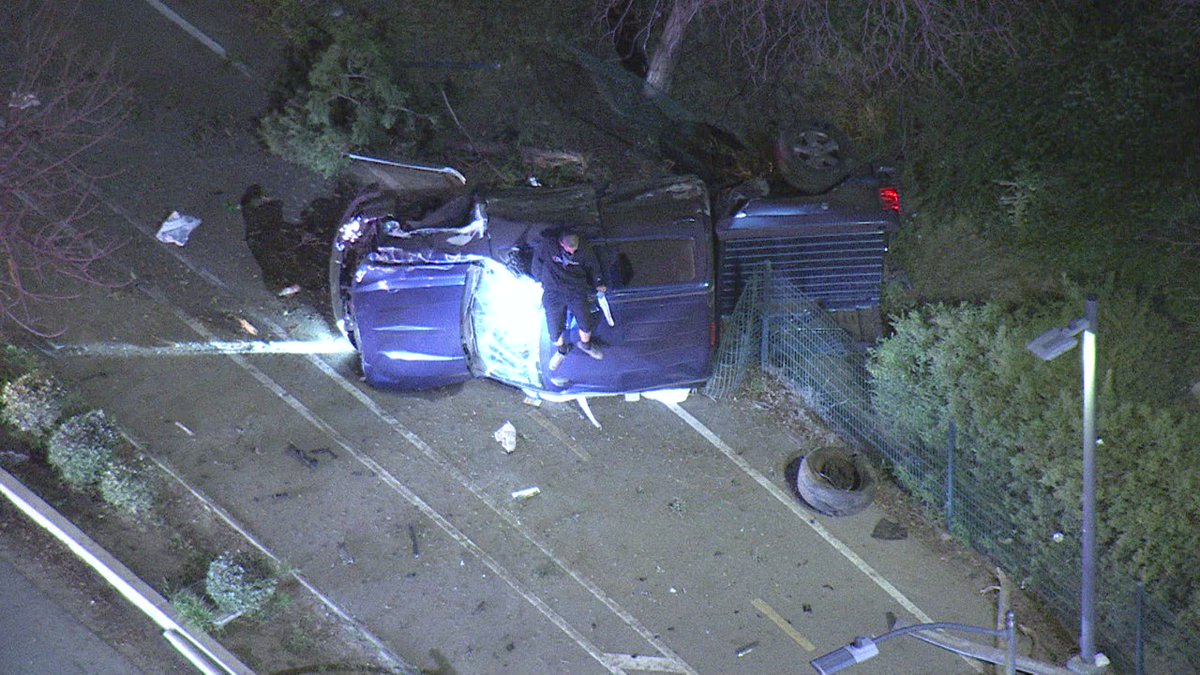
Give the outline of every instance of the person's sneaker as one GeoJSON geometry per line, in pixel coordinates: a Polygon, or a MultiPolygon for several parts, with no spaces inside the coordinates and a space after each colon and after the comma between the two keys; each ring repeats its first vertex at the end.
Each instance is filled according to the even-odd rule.
{"type": "Polygon", "coordinates": [[[556,351],[549,360],[548,366],[549,370],[553,371],[560,367],[564,360],[566,355],[566,354],[556,351]]]}
{"type": "Polygon", "coordinates": [[[581,351],[594,359],[599,360],[603,359],[603,354],[599,347],[589,342],[580,342],[576,344],[581,351]]]}

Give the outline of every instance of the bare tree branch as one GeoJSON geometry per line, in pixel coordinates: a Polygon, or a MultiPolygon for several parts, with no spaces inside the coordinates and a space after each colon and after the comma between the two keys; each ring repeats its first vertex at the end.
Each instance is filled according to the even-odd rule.
{"type": "Polygon", "coordinates": [[[86,153],[111,137],[124,117],[122,90],[114,73],[112,59],[87,54],[69,42],[68,26],[73,12],[64,13],[50,0],[25,0],[0,9],[0,23],[11,31],[0,52],[10,67],[0,80],[5,105],[0,116],[0,315],[34,334],[47,335],[51,332],[40,318],[42,305],[77,295],[64,280],[93,285],[113,286],[98,275],[96,268],[119,244],[84,226],[96,205],[91,187],[102,177],[92,174],[81,163],[86,153]]]}
{"type": "Polygon", "coordinates": [[[1014,28],[1029,10],[1029,4],[1016,0],[850,0],[834,3],[821,0],[595,0],[607,34],[615,39],[632,35],[644,46],[653,44],[647,81],[651,89],[668,90],[685,32],[691,22],[707,12],[720,31],[731,62],[741,62],[758,83],[767,82],[789,69],[804,71],[813,66],[836,66],[842,77],[866,83],[889,77],[912,78],[941,74],[957,79],[960,69],[982,54],[1013,51],[1016,41],[1014,28]]]}

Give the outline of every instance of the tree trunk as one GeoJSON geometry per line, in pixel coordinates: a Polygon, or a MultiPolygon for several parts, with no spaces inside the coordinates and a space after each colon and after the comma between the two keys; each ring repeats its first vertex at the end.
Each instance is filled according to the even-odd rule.
{"type": "Polygon", "coordinates": [[[709,0],[674,0],[661,35],[651,57],[643,93],[649,97],[659,94],[665,94],[669,89],[686,28],[702,6],[708,4],[709,0]]]}

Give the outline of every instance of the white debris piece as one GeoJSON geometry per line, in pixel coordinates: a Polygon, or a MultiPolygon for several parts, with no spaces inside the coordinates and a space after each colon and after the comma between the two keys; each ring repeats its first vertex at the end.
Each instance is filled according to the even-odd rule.
{"type": "Polygon", "coordinates": [[[41,102],[36,93],[30,92],[21,93],[13,91],[10,96],[9,107],[19,110],[23,110],[34,107],[40,106],[41,102]]]}
{"type": "Polygon", "coordinates": [[[540,494],[541,491],[539,487],[536,486],[512,492],[512,498],[515,500],[524,500],[540,494]]]}
{"type": "Polygon", "coordinates": [[[297,284],[292,284],[280,290],[277,295],[280,297],[289,297],[297,294],[301,291],[301,287],[297,284]]]}
{"type": "Polygon", "coordinates": [[[663,389],[644,392],[641,394],[645,398],[664,403],[672,403],[677,404],[686,401],[691,391],[686,388],[677,388],[675,389],[663,389]]]}
{"type": "Polygon", "coordinates": [[[156,236],[159,241],[166,243],[170,243],[180,246],[185,246],[192,231],[202,223],[201,219],[193,216],[183,215],[174,210],[161,226],[156,236]]]}
{"type": "Polygon", "coordinates": [[[494,439],[501,444],[506,453],[512,453],[516,447],[516,430],[511,421],[506,421],[501,427],[494,432],[494,439]]]}

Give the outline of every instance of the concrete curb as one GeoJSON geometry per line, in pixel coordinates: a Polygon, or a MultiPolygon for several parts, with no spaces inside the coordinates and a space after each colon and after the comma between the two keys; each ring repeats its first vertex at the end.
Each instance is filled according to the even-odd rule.
{"type": "Polygon", "coordinates": [[[207,673],[237,675],[255,675],[253,671],[228,650],[205,633],[196,633],[183,625],[167,600],[56,510],[5,470],[0,469],[0,492],[33,521],[64,544],[81,560],[93,568],[117,591],[151,619],[163,632],[164,638],[201,671],[207,673]]]}

